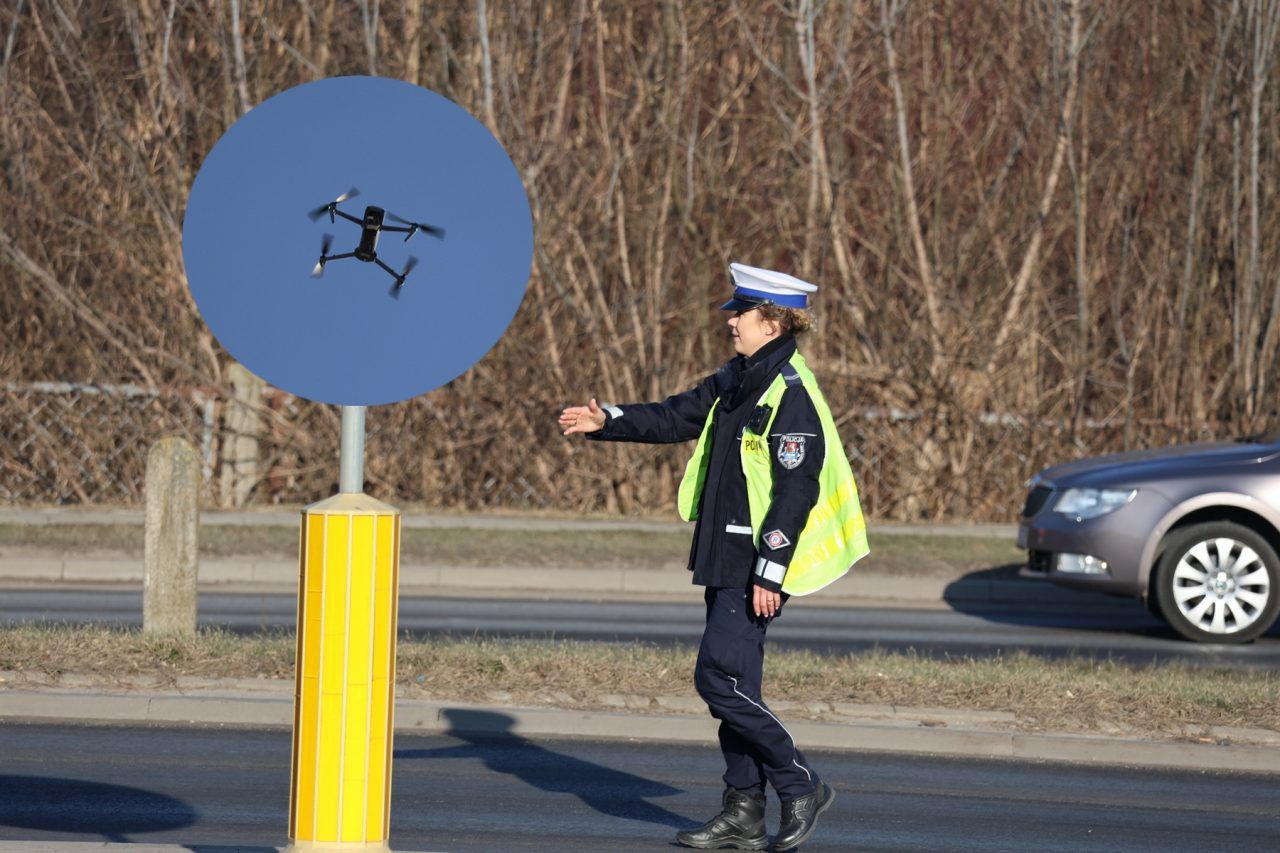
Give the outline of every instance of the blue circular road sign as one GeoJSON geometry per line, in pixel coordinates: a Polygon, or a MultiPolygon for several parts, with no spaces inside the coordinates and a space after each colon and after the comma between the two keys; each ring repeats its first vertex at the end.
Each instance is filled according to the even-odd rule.
{"type": "Polygon", "coordinates": [[[519,306],[527,284],[533,247],[532,221],[523,183],[503,147],[479,121],[446,97],[411,84],[383,78],[339,77],[303,84],[268,99],[236,122],[210,151],[192,186],[183,225],[183,249],[189,287],[205,320],[226,351],[267,382],[304,398],[344,405],[373,405],[399,401],[444,385],[480,360],[503,334],[519,306]]]}

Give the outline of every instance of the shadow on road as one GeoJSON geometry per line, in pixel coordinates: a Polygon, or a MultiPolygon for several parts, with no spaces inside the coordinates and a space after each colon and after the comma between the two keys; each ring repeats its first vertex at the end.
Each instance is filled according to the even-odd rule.
{"type": "Polygon", "coordinates": [[[445,735],[464,741],[463,745],[434,749],[399,749],[394,752],[395,759],[424,759],[479,758],[491,770],[516,777],[526,784],[544,791],[571,794],[596,811],[609,816],[647,822],[680,829],[696,826],[696,822],[649,802],[645,798],[671,796],[684,793],[678,788],[548,749],[512,732],[514,719],[508,715],[491,711],[467,709],[444,709],[442,713],[450,725],[445,735]]]}
{"type": "Polygon", "coordinates": [[[109,842],[128,842],[131,834],[165,831],[185,828],[196,822],[199,813],[190,805],[170,796],[132,787],[66,778],[11,775],[0,775],[0,826],[51,832],[80,833],[99,836],[109,842]]]}
{"type": "MultiPolygon", "coordinates": [[[[1165,622],[1149,613],[1141,600],[1110,595],[1100,592],[1060,587],[1046,580],[1018,577],[1019,564],[1010,564],[973,571],[951,582],[944,590],[943,599],[955,611],[996,623],[1020,626],[1100,632],[1180,642],[1184,642],[1165,622]],[[993,597],[983,595],[984,585],[1000,582],[1006,594],[993,597]]],[[[1280,620],[1263,636],[1280,638],[1280,620]]]]}
{"type": "Polygon", "coordinates": [[[955,611],[1001,624],[1117,633],[1173,639],[1175,635],[1165,624],[1147,612],[1139,600],[1110,596],[1103,593],[1066,589],[1038,579],[1017,578],[1017,565],[1007,565],[973,571],[950,583],[944,590],[943,599],[955,611]],[[1006,594],[984,595],[984,586],[990,582],[1000,583],[1006,594]],[[1017,595],[1008,594],[1011,586],[1017,595]]]}

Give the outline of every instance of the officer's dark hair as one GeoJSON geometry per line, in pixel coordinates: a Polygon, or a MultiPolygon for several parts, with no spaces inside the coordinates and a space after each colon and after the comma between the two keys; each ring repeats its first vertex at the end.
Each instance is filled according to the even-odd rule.
{"type": "Polygon", "coordinates": [[[792,308],[771,303],[763,303],[759,308],[762,318],[778,324],[783,334],[798,336],[811,330],[816,320],[811,310],[792,308]]]}

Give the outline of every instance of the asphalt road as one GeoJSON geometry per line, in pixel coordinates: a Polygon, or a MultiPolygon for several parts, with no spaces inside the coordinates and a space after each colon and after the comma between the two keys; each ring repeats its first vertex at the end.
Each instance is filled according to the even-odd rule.
{"type": "MultiPolygon", "coordinates": [[[[1102,597],[1091,607],[1000,606],[957,603],[956,608],[913,609],[815,606],[792,600],[770,630],[771,648],[804,648],[824,653],[848,653],[876,648],[894,651],[914,650],[925,655],[989,657],[1019,650],[1054,658],[1074,655],[1116,659],[1141,664],[1169,660],[1209,666],[1280,669],[1280,622],[1265,638],[1246,646],[1198,645],[1181,640],[1134,601],[1102,597]]],[[[401,596],[399,628],[417,637],[482,634],[495,636],[697,644],[705,615],[693,591],[689,603],[581,602],[439,598],[401,596]]],[[[0,589],[0,623],[58,622],[138,625],[141,619],[141,592],[132,590],[36,589],[0,589]]],[[[200,622],[242,632],[294,627],[297,600],[290,594],[205,592],[200,595],[200,622]]]]}
{"type": "MultiPolygon", "coordinates": [[[[838,796],[805,851],[943,850],[953,851],[1133,851],[1274,850],[1279,827],[1280,777],[869,754],[809,753],[838,796]]],[[[398,735],[395,752],[391,847],[402,850],[490,851],[500,850],[609,851],[669,850],[675,830],[701,822],[718,808],[722,767],[715,747],[578,740],[398,735]]],[[[108,727],[0,723],[0,839],[270,845],[286,842],[290,733],[286,730],[108,727]]],[[[771,831],[776,830],[778,808],[772,799],[767,813],[771,831]]]]}

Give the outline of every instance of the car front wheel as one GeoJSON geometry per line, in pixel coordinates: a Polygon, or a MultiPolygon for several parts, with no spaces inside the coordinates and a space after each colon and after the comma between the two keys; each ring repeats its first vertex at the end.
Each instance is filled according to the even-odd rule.
{"type": "Polygon", "coordinates": [[[1219,643],[1244,643],[1254,640],[1269,628],[1280,610],[1280,559],[1270,544],[1252,529],[1233,522],[1217,521],[1198,524],[1174,532],[1166,543],[1157,568],[1156,591],[1160,613],[1179,634],[1192,641],[1219,643]]]}

